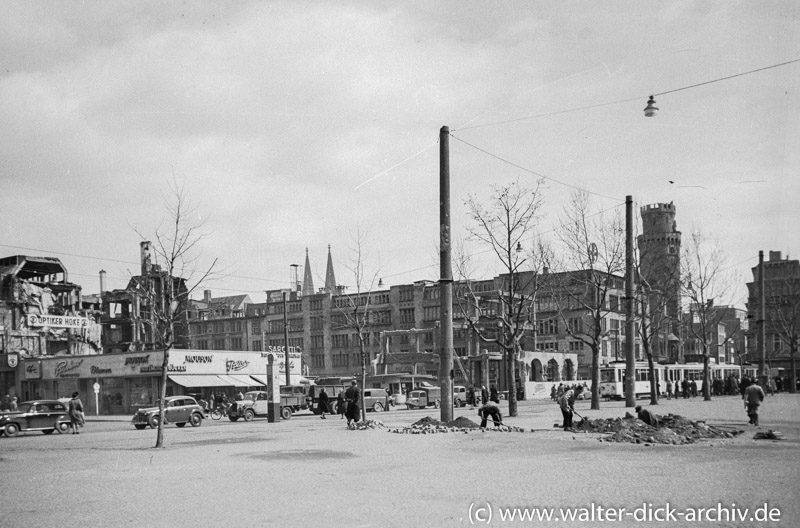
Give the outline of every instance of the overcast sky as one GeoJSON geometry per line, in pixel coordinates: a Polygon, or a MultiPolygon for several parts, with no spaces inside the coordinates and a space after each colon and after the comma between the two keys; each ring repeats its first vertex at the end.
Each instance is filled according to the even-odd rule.
{"type": "Polygon", "coordinates": [[[615,207],[632,194],[637,205],[674,201],[679,229],[686,235],[696,227],[724,250],[731,269],[747,282],[760,250],[776,250],[800,258],[800,96],[800,62],[656,97],[659,116],[643,118],[646,97],[800,58],[800,5],[796,2],[626,2],[162,2],[2,2],[0,20],[0,254],[59,256],[86,294],[99,291],[98,270],[107,270],[109,288],[121,288],[138,269],[140,232],[151,233],[165,215],[163,199],[173,178],[186,188],[206,234],[199,256],[201,266],[217,258],[222,275],[206,285],[217,296],[249,293],[256,303],[264,300],[263,290],[289,286],[290,264],[303,264],[307,247],[316,288],[323,285],[328,244],[332,249],[338,283],[353,283],[347,270],[357,230],[364,234],[365,263],[390,285],[437,278],[439,132],[447,124],[457,139],[450,139],[454,237],[464,236],[468,221],[463,203],[470,194],[488,198],[493,184],[534,184],[538,174],[545,175],[543,231],[553,228],[572,189],[559,182],[591,190],[598,209],[615,207]]]}

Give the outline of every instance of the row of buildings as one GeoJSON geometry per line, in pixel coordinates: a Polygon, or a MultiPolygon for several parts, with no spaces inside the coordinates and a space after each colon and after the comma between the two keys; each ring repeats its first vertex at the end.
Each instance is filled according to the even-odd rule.
{"type": "MultiPolygon", "coordinates": [[[[162,318],[165,288],[172,287],[184,303],[175,324],[174,348],[168,367],[168,393],[189,393],[205,397],[209,391],[233,392],[234,388],[263,385],[267,357],[277,358],[281,370],[297,377],[359,376],[363,359],[374,382],[397,391],[413,383],[414,376],[439,376],[439,284],[427,281],[349,292],[337,283],[329,246],[324,285],[315,289],[307,250],[302,281],[296,279],[290,288],[268,291],[263,302],[255,302],[247,295],[215,297],[206,289],[200,299],[190,299],[184,279],[171,277],[154,262],[148,241],[140,246],[141,272],[122,289],[106,291],[101,271],[99,295],[83,295],[81,287],[69,281],[67,270],[57,258],[20,256],[0,258],[0,394],[18,395],[23,400],[38,397],[64,397],[76,390],[90,396],[90,412],[123,413],[154,400],[159,388],[164,347],[162,318]]],[[[513,278],[525,300],[515,375],[523,397],[541,393],[553,383],[589,379],[593,347],[597,348],[601,364],[624,359],[626,337],[624,276],[588,270],[549,273],[544,270],[456,283],[453,309],[455,384],[492,385],[505,390],[502,349],[490,339],[497,336],[497,301],[513,278]]],[[[641,275],[635,297],[637,328],[634,345],[637,358],[643,360],[648,349],[657,362],[689,362],[703,359],[690,329],[697,329],[691,310],[681,310],[680,278],[676,275],[680,245],[673,204],[655,204],[642,209],[643,229],[638,241],[641,275]]],[[[749,324],[755,313],[753,282],[748,284],[752,297],[747,310],[725,306],[715,307],[714,326],[703,330],[710,336],[712,362],[734,364],[756,359],[749,324]]],[[[788,308],[800,295],[784,284],[800,281],[799,265],[772,251],[764,269],[772,302],[788,308]]],[[[789,349],[773,313],[768,327],[770,366],[781,367],[789,349]]]]}

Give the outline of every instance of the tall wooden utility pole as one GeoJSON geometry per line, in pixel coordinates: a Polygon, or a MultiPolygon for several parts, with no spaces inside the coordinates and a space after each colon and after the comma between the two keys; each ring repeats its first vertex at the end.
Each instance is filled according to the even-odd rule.
{"type": "Polygon", "coordinates": [[[439,143],[440,147],[440,305],[440,344],[441,342],[439,377],[441,392],[441,421],[448,422],[453,420],[453,323],[452,317],[453,297],[453,284],[451,262],[450,188],[449,161],[449,129],[446,125],[440,129],[439,143]]]}
{"type": "Polygon", "coordinates": [[[758,330],[757,342],[759,362],[759,371],[758,375],[760,379],[762,388],[766,391],[769,378],[766,362],[766,313],[765,290],[764,255],[763,249],[759,253],[759,287],[759,311],[758,309],[759,319],[757,320],[758,330]]]}
{"type": "Polygon", "coordinates": [[[288,335],[288,319],[287,314],[288,310],[287,303],[287,292],[283,292],[283,315],[284,337],[285,355],[284,353],[285,369],[285,379],[286,385],[291,385],[290,362],[289,344],[288,335]]]}
{"type": "MultiPolygon", "coordinates": [[[[634,318],[634,269],[633,220],[633,204],[632,195],[627,195],[626,200],[626,304],[626,366],[625,393],[626,407],[635,407],[636,403],[635,386],[635,346],[636,334],[634,318]]],[[[657,383],[654,379],[650,383],[657,383]]]]}

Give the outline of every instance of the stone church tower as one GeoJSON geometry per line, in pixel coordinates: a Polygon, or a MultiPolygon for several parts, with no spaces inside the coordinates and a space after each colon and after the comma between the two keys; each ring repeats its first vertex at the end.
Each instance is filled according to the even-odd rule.
{"type": "Polygon", "coordinates": [[[681,232],[676,229],[675,216],[676,212],[675,205],[671,202],[646,205],[641,208],[642,232],[637,241],[639,251],[641,284],[649,294],[652,323],[661,328],[653,340],[653,354],[655,360],[679,361],[680,351],[679,333],[680,303],[680,268],[681,232]]]}

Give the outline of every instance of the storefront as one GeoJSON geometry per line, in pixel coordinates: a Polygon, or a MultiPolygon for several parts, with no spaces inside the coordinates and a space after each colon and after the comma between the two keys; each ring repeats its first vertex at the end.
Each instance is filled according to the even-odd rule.
{"type": "MultiPolygon", "coordinates": [[[[65,356],[24,360],[22,367],[22,391],[24,400],[40,398],[69,398],[73,392],[78,392],[89,415],[99,414],[108,415],[133,413],[137,408],[155,404],[160,394],[161,374],[163,362],[163,350],[86,356],[65,356]]],[[[212,392],[225,394],[232,398],[237,391],[265,387],[269,352],[237,351],[171,350],[169,354],[167,395],[190,395],[204,399],[212,392]]],[[[300,353],[290,354],[290,373],[300,378],[300,353]]],[[[284,355],[280,354],[274,357],[278,373],[285,375],[284,355]]]]}
{"type": "Polygon", "coordinates": [[[8,354],[0,354],[0,409],[5,403],[6,394],[10,398],[17,397],[20,402],[22,398],[18,395],[17,374],[18,364],[20,360],[19,354],[13,353],[8,354]]]}

